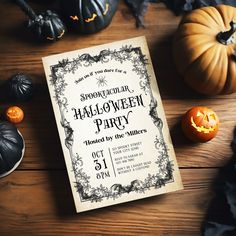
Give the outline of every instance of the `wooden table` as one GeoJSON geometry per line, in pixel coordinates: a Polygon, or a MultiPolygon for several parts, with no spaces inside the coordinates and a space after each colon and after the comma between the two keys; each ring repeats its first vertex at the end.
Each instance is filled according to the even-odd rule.
{"type": "MultiPolygon", "coordinates": [[[[162,4],[151,4],[145,18],[147,28],[137,29],[129,10],[122,1],[111,25],[103,31],[96,34],[83,36],[71,33],[67,33],[61,41],[51,44],[37,43],[23,27],[23,23],[26,18],[22,12],[8,0],[2,0],[0,11],[1,18],[0,33],[0,79],[2,83],[15,73],[20,72],[28,73],[33,79],[37,88],[35,97],[27,103],[17,103],[25,110],[25,120],[17,126],[24,136],[26,144],[26,151],[23,161],[15,172],[0,180],[0,236],[25,235],[112,235],[199,236],[202,223],[210,201],[213,195],[212,184],[217,175],[218,168],[224,165],[230,158],[232,153],[230,146],[234,127],[236,123],[235,94],[208,98],[197,94],[188,88],[177,74],[172,60],[171,51],[172,38],[181,17],[177,17],[162,4]],[[133,37],[145,35],[149,45],[158,82],[182,177],[184,185],[184,190],[173,193],[109,207],[80,214],[76,214],[54,117],[41,60],[42,56],[83,48],[133,37]],[[221,123],[220,131],[215,139],[205,144],[193,144],[185,139],[180,129],[179,122],[183,113],[193,105],[205,105],[214,109],[220,117],[221,123]]],[[[7,107],[13,104],[2,97],[0,103],[1,113],[7,107]]],[[[44,2],[35,1],[32,5],[37,9],[45,9],[49,6],[44,2]]]]}

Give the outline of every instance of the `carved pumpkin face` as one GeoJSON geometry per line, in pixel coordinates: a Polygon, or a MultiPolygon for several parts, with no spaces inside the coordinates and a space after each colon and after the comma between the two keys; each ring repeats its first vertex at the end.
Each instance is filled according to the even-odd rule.
{"type": "Polygon", "coordinates": [[[6,117],[9,122],[13,123],[17,124],[15,123],[20,123],[23,119],[24,118],[24,114],[22,109],[16,106],[11,106],[13,107],[9,107],[6,111],[6,117]]]}
{"type": "Polygon", "coordinates": [[[61,0],[62,8],[62,12],[64,17],[68,24],[75,31],[82,33],[94,33],[99,31],[108,26],[112,19],[112,18],[116,11],[118,6],[119,0],[98,0],[94,1],[88,0],[61,0]]]}
{"type": "Polygon", "coordinates": [[[66,29],[64,24],[56,13],[49,10],[47,10],[47,11],[40,14],[34,19],[30,19],[29,22],[28,26],[30,30],[34,32],[37,37],[42,40],[51,41],[55,41],[60,39],[64,34],[66,29]]]}
{"type": "Polygon", "coordinates": [[[183,117],[182,122],[182,127],[183,131],[187,137],[193,141],[198,142],[206,142],[210,140],[215,137],[218,131],[219,125],[219,120],[215,112],[212,110],[206,107],[197,107],[199,106],[191,108],[183,117]]]}

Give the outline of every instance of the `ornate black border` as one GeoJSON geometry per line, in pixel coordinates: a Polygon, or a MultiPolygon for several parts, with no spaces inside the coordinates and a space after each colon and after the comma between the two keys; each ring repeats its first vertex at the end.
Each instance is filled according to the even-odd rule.
{"type": "Polygon", "coordinates": [[[148,60],[142,52],[141,47],[134,47],[125,45],[118,50],[102,50],[98,55],[92,56],[89,54],[82,54],[71,60],[67,59],[63,59],[56,64],[50,67],[51,70],[50,81],[54,89],[54,98],[59,107],[61,118],[61,125],[64,129],[66,138],[65,140],[65,144],[69,151],[72,163],[72,170],[75,176],[76,181],[75,186],[82,202],[85,201],[102,201],[103,198],[111,198],[115,199],[119,197],[124,193],[128,193],[133,191],[142,193],[151,188],[160,188],[170,182],[174,182],[173,173],[173,165],[169,158],[167,146],[164,140],[162,130],[163,126],[163,122],[158,116],[156,109],[158,105],[156,100],[153,95],[150,83],[150,76],[148,75],[147,68],[148,60]],[[122,63],[129,60],[133,66],[133,70],[140,78],[140,86],[146,95],[150,94],[149,114],[159,132],[154,141],[154,145],[158,151],[155,164],[156,163],[158,167],[158,172],[154,175],[149,174],[144,180],[133,180],[129,185],[114,184],[109,188],[102,185],[95,188],[90,185],[89,181],[90,177],[83,170],[83,160],[78,154],[74,154],[72,150],[73,144],[73,130],[66,118],[67,107],[68,105],[67,100],[64,94],[67,84],[63,76],[68,73],[73,73],[82,66],[87,67],[91,66],[95,63],[107,63],[112,60],[122,63]]]}

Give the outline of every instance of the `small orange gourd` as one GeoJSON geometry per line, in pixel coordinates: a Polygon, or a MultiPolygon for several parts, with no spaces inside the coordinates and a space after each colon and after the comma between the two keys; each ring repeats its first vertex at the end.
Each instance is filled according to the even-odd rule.
{"type": "Polygon", "coordinates": [[[173,50],[174,59],[177,69],[191,87],[197,91],[208,95],[223,94],[231,93],[236,91],[236,62],[234,54],[236,47],[236,8],[225,5],[219,5],[214,7],[205,7],[197,9],[186,15],[185,15],[180,23],[174,39],[173,50]]]}
{"type": "Polygon", "coordinates": [[[11,106],[13,107],[9,107],[6,111],[6,117],[8,121],[15,124],[19,123],[23,120],[24,116],[24,112],[23,111],[20,107],[16,106],[11,106]]]}
{"type": "Polygon", "coordinates": [[[185,135],[191,140],[195,142],[206,142],[210,140],[215,137],[218,131],[219,125],[219,121],[218,117],[214,111],[206,107],[197,106],[192,108],[186,112],[182,119],[182,128],[185,135]]]}

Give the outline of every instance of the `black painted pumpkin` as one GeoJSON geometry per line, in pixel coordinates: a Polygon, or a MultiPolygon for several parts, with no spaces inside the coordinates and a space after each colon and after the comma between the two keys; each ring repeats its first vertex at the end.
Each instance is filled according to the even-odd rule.
{"type": "Polygon", "coordinates": [[[47,10],[47,11],[40,14],[35,19],[31,20],[29,20],[29,24],[28,26],[40,39],[45,40],[55,41],[59,39],[64,35],[65,31],[65,27],[63,23],[60,19],[58,15],[56,13],[49,10],[47,10]]]}
{"type": "Polygon", "coordinates": [[[23,157],[24,153],[24,148],[25,146],[24,141],[22,136],[15,126],[10,123],[6,122],[0,122],[0,177],[6,176],[7,175],[13,171],[20,163],[23,157]]]}
{"type": "Polygon", "coordinates": [[[56,13],[49,10],[38,15],[32,9],[29,4],[28,4],[23,0],[15,0],[15,1],[24,12],[30,18],[28,24],[29,29],[36,35],[39,39],[47,41],[55,41],[59,39],[64,35],[65,31],[65,27],[63,23],[59,17],[56,13]]]}
{"type": "Polygon", "coordinates": [[[25,101],[32,97],[34,89],[33,84],[31,78],[27,75],[20,73],[17,74],[11,77],[8,83],[8,93],[11,99],[15,100],[25,101]]]}
{"type": "Polygon", "coordinates": [[[94,33],[99,31],[108,26],[112,19],[112,18],[116,11],[118,6],[119,0],[61,0],[62,6],[62,12],[68,25],[74,30],[81,33],[94,33]]]}

